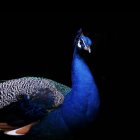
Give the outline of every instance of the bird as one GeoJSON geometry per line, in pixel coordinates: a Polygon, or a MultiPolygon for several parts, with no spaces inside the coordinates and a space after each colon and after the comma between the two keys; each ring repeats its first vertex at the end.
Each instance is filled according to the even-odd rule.
{"type": "MultiPolygon", "coordinates": [[[[51,80],[46,81],[49,86],[42,89],[36,85],[38,85],[38,79],[42,84],[42,79],[35,78],[34,82],[34,86],[28,85],[27,88],[24,83],[30,79],[32,79],[31,77],[27,77],[15,80],[15,83],[13,83],[13,80],[6,82],[2,82],[1,86],[0,90],[2,97],[5,91],[9,93],[7,89],[7,85],[11,84],[10,85],[11,90],[13,91],[13,85],[16,91],[12,93],[13,99],[13,103],[19,106],[19,110],[23,111],[22,115],[28,118],[34,118],[31,125],[27,125],[30,130],[24,135],[27,139],[28,137],[32,140],[37,139],[41,140],[42,139],[56,139],[69,138],[66,136],[71,136],[77,132],[89,126],[95,119],[98,113],[100,106],[100,100],[99,91],[94,77],[87,62],[85,57],[92,52],[93,41],[87,36],[83,33],[82,29],[78,30],[78,31],[73,43],[74,49],[72,61],[71,76],[72,86],[68,87],[62,84],[56,82],[52,82],[51,80]],[[34,117],[29,113],[32,109],[36,112],[32,114],[37,114],[37,116],[34,115],[34,117]],[[15,97],[15,93],[18,89],[18,92],[16,95],[20,95],[16,100],[15,97]],[[21,94],[19,91],[22,81],[23,83],[23,87],[21,87],[21,94]],[[51,90],[54,92],[47,93],[51,90]],[[36,123],[35,120],[40,120],[36,123]],[[2,85],[6,84],[6,86],[2,86],[2,85]],[[31,92],[28,92],[30,88],[31,92]],[[45,99],[43,97],[45,93],[45,99]],[[47,92],[45,91],[47,87],[47,92]],[[25,107],[27,103],[27,108],[25,107]],[[25,87],[24,91],[24,85],[25,87]],[[54,96],[55,93],[55,98],[54,96]]],[[[0,104],[4,110],[5,106],[10,106],[9,102],[5,99],[5,103],[1,103],[2,100],[0,98],[0,104]]],[[[18,129],[13,129],[16,130],[18,129]]]]}

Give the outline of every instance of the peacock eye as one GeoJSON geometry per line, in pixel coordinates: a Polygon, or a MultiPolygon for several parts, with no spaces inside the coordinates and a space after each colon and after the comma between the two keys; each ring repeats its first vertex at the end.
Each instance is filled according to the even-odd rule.
{"type": "Polygon", "coordinates": [[[80,41],[80,45],[82,46],[83,45],[83,41],[81,39],[80,41]]]}

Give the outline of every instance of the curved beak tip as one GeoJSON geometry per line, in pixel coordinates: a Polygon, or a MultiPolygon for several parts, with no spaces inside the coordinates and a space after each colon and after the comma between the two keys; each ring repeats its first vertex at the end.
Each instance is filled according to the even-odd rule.
{"type": "Polygon", "coordinates": [[[88,51],[90,54],[91,52],[91,48],[89,46],[88,51]]]}
{"type": "Polygon", "coordinates": [[[86,47],[85,50],[86,50],[90,53],[91,53],[91,49],[90,46],[86,47]]]}

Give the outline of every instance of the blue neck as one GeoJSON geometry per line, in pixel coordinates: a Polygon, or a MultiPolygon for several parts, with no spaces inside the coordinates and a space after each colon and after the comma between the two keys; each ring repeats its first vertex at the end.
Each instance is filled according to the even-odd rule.
{"type": "Polygon", "coordinates": [[[99,97],[97,88],[92,74],[83,57],[81,57],[81,56],[76,48],[74,52],[72,67],[72,89],[71,93],[66,96],[65,101],[63,107],[63,112],[64,120],[71,126],[78,126],[80,127],[92,121],[95,117],[99,107],[99,97]]]}
{"type": "Polygon", "coordinates": [[[93,76],[89,68],[84,59],[79,53],[77,49],[75,49],[73,58],[72,67],[72,87],[73,91],[77,92],[75,93],[77,94],[73,93],[73,94],[79,98],[75,98],[77,99],[82,97],[83,101],[84,101],[83,97],[87,97],[87,95],[91,95],[91,91],[96,91],[97,89],[93,76]]]}

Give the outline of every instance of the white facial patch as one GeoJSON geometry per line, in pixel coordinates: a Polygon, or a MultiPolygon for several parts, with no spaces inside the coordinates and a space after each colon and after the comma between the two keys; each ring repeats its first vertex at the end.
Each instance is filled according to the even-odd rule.
{"type": "Polygon", "coordinates": [[[78,47],[81,48],[80,40],[78,40],[78,47]]]}

